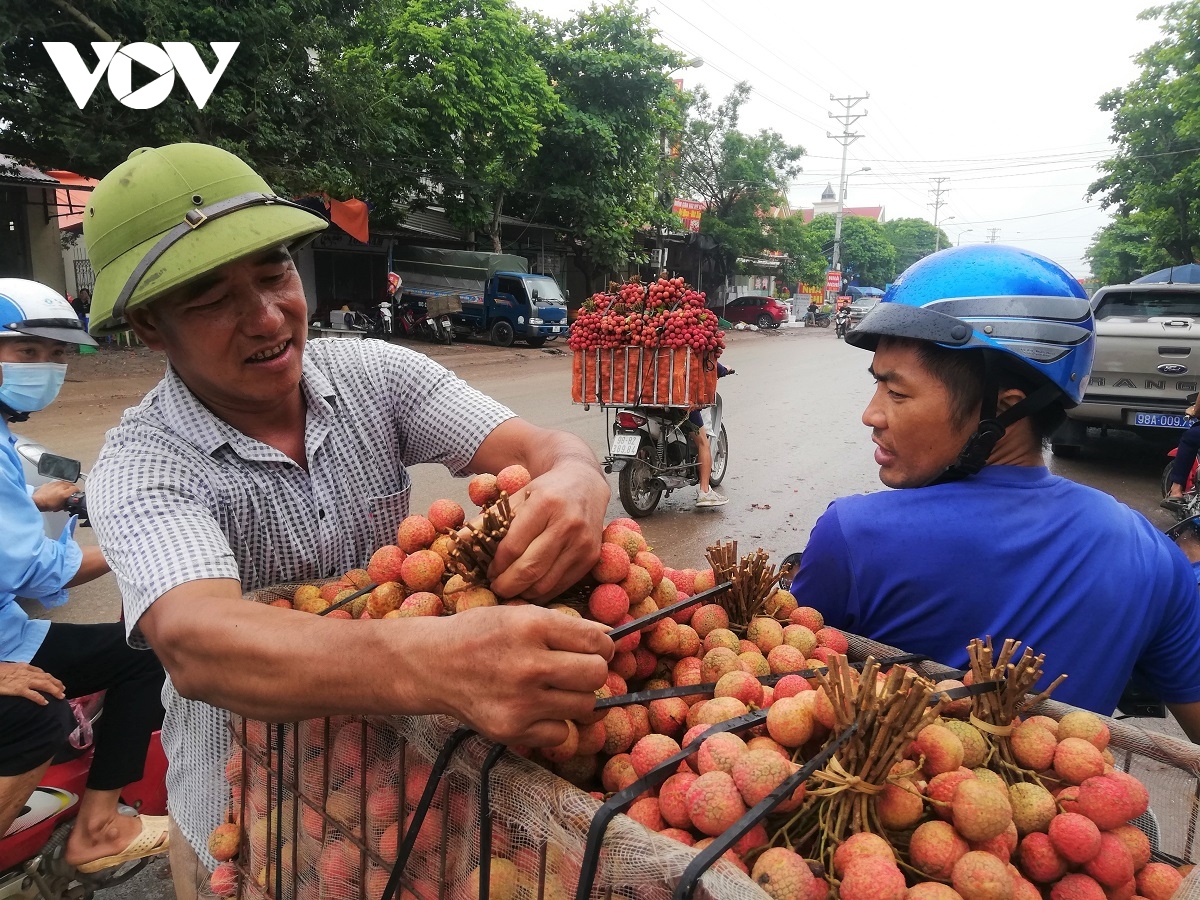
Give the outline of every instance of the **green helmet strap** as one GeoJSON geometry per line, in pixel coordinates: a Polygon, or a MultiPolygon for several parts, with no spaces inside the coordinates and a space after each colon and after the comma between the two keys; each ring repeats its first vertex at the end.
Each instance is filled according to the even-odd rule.
{"type": "Polygon", "coordinates": [[[126,281],[114,304],[112,316],[118,321],[124,318],[125,307],[141,280],[154,263],[172,246],[186,235],[203,226],[206,222],[249,207],[264,205],[277,205],[288,206],[310,212],[306,207],[272,194],[251,192],[234,196],[202,208],[189,210],[182,221],[165,233],[140,261],[126,281]]]}

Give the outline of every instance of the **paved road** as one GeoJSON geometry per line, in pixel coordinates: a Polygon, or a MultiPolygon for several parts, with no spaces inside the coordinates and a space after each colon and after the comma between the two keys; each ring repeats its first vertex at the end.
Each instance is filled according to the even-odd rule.
{"type": "MultiPolygon", "coordinates": [[[[649,542],[668,564],[679,568],[703,564],[705,548],[716,540],[736,539],[743,552],[761,546],[775,559],[804,547],[813,522],[832,498],[849,493],[880,490],[869,433],[859,418],[874,386],[866,371],[870,355],[843,344],[827,329],[787,329],[773,332],[732,333],[724,361],[739,373],[720,382],[730,443],[729,473],[721,489],[731,498],[725,508],[695,511],[695,488],[674,492],[642,526],[649,542]]],[[[564,429],[583,436],[600,456],[605,454],[605,411],[571,404],[569,354],[518,347],[504,350],[478,344],[445,347],[417,346],[536,424],[564,429]]],[[[156,381],[155,374],[138,374],[92,382],[69,381],[56,407],[19,427],[22,432],[90,465],[95,459],[106,429],[156,381]]],[[[1164,528],[1171,520],[1157,508],[1158,480],[1166,452],[1135,439],[1110,438],[1088,447],[1078,461],[1048,459],[1056,472],[1108,491],[1164,528]]],[[[55,621],[113,621],[120,603],[111,575],[72,592],[72,603],[50,614],[55,621]]],[[[441,467],[421,466],[414,472],[413,511],[421,511],[437,497],[453,497],[466,505],[466,482],[451,478],[441,467]]],[[[123,889],[128,897],[170,897],[169,883],[161,880],[165,866],[159,863],[123,889]]],[[[608,517],[625,515],[616,496],[616,476],[612,476],[613,497],[608,517]]],[[[90,531],[82,530],[81,540],[91,541],[90,531]]]]}

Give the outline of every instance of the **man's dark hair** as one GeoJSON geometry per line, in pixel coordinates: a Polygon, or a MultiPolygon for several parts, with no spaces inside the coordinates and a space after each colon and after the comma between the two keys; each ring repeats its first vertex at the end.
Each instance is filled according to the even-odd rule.
{"type": "MultiPolygon", "coordinates": [[[[950,396],[952,422],[957,428],[965,425],[981,406],[985,379],[984,350],[951,350],[931,342],[889,337],[890,342],[913,346],[922,365],[945,386],[950,396]]],[[[1067,417],[1062,401],[1057,401],[1028,417],[1039,443],[1044,444],[1067,417]]],[[[1034,379],[1017,370],[1002,356],[993,357],[999,362],[997,377],[999,390],[1015,389],[1029,395],[1039,386],[1034,379]]]]}

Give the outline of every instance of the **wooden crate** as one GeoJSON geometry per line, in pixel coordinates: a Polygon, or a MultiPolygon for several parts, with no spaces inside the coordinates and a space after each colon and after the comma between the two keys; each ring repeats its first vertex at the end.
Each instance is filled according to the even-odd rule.
{"type": "Polygon", "coordinates": [[[712,354],[699,354],[688,348],[647,348],[631,346],[620,348],[578,350],[574,351],[572,394],[575,403],[623,406],[684,407],[693,409],[711,405],[715,401],[717,380],[716,359],[712,354]]]}

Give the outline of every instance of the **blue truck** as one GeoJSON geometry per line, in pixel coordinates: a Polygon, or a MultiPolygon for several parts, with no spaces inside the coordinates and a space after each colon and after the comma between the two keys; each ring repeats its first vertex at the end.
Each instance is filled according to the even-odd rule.
{"type": "Polygon", "coordinates": [[[526,258],[516,255],[417,247],[397,247],[393,253],[392,269],[401,279],[401,300],[428,303],[435,298],[456,299],[462,309],[449,313],[454,333],[460,336],[486,336],[497,346],[507,347],[519,340],[535,348],[568,333],[566,298],[552,276],[529,274],[526,258]]]}

